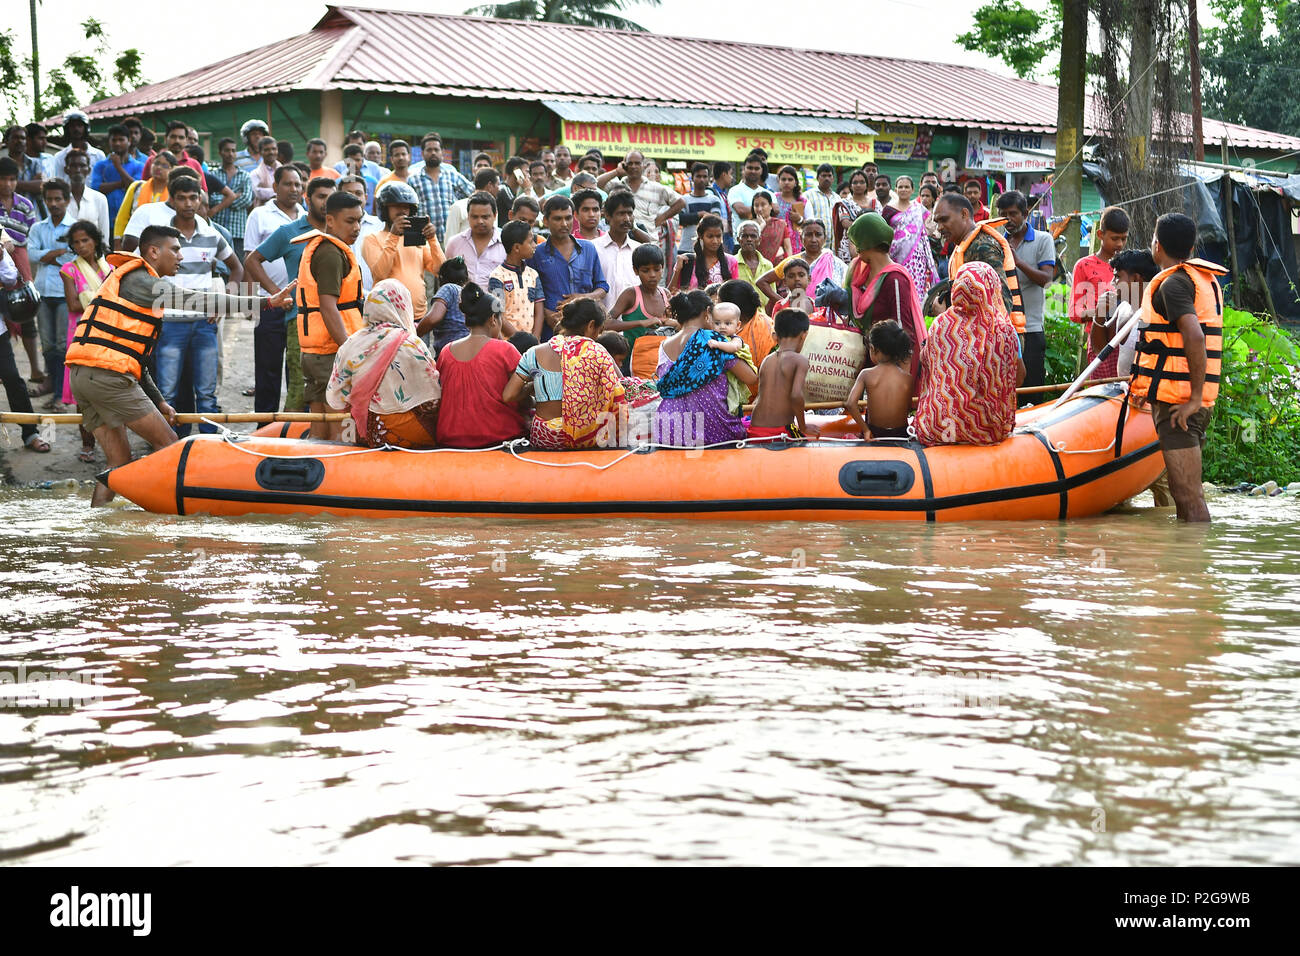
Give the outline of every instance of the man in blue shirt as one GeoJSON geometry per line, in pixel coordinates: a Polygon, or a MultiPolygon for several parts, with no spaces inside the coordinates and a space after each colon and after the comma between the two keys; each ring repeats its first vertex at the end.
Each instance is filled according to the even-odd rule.
{"type": "Polygon", "coordinates": [[[107,158],[96,163],[91,174],[90,187],[105,195],[108,203],[110,228],[114,228],[114,224],[128,186],[134,181],[142,178],[144,162],[129,159],[130,135],[125,126],[115,125],[108,130],[108,142],[109,150],[107,158]]]}
{"type": "MultiPolygon", "coordinates": [[[[272,395],[271,404],[277,403],[280,391],[280,371],[282,364],[287,376],[284,411],[305,411],[301,357],[298,341],[296,294],[294,303],[285,309],[282,322],[277,322],[273,314],[263,313],[255,332],[255,407],[259,410],[274,410],[261,407],[267,404],[267,397],[272,395]]],[[[325,231],[325,205],[336,184],[319,176],[309,183],[306,215],[280,227],[246,256],[245,265],[247,275],[268,290],[279,291],[260,264],[265,261],[283,260],[289,282],[296,280],[305,243],[296,243],[292,240],[312,230],[325,231]]]]}
{"type": "Polygon", "coordinates": [[[544,324],[541,340],[545,341],[552,337],[559,318],[559,310],[569,303],[586,297],[603,303],[608,287],[595,246],[572,236],[574,208],[569,197],[553,196],[543,205],[544,221],[550,232],[548,240],[538,246],[533,257],[524,263],[538,272],[544,296],[544,324]]]}

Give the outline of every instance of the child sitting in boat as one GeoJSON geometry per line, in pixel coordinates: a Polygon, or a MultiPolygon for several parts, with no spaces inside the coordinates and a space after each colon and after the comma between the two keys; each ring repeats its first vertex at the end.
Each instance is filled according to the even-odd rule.
{"type": "Polygon", "coordinates": [[[869,354],[873,365],[860,372],[846,400],[846,409],[861,428],[864,438],[908,438],[908,416],[911,409],[914,385],[910,369],[912,346],[911,338],[896,320],[885,320],[873,324],[869,334],[869,354]],[[867,399],[867,412],[865,420],[858,406],[865,391],[867,399]]]}
{"type": "Polygon", "coordinates": [[[807,313],[793,309],[784,309],[775,316],[775,331],[778,342],[777,350],[766,357],[759,372],[759,391],[747,435],[749,439],[772,440],[778,438],[818,437],[819,429],[805,422],[803,385],[809,366],[807,358],[800,353],[811,325],[807,313]]]}
{"type": "MultiPolygon", "coordinates": [[[[730,303],[716,303],[712,315],[712,326],[713,330],[726,337],[725,341],[715,339],[708,342],[708,347],[720,350],[735,356],[757,371],[752,355],[747,345],[738,335],[741,323],[741,315],[739,307],[730,303]]],[[[749,387],[740,381],[732,371],[728,371],[727,376],[728,387],[727,396],[729,414],[739,416],[743,405],[749,399],[749,387]]]]}

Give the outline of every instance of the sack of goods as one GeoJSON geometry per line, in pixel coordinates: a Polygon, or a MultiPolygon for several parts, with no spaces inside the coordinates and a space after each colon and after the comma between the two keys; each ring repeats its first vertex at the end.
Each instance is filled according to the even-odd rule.
{"type": "Polygon", "coordinates": [[[802,350],[809,364],[804,387],[805,402],[844,402],[866,360],[866,347],[861,333],[855,329],[843,329],[814,322],[810,328],[802,350]]]}

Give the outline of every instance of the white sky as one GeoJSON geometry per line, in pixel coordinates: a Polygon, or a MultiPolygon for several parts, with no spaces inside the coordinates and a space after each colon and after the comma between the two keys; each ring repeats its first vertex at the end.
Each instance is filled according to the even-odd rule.
{"type": "MultiPolygon", "coordinates": [[[[805,47],[968,64],[1011,75],[1011,71],[994,59],[962,50],[953,37],[970,29],[976,3],[969,0],[874,0],[862,5],[849,0],[664,0],[660,8],[637,6],[624,14],[658,33],[805,47]]],[[[306,32],[325,11],[326,4],[317,0],[225,0],[215,5],[201,6],[192,27],[182,34],[177,28],[177,20],[158,9],[142,16],[140,5],[96,0],[43,0],[37,8],[43,73],[83,46],[77,24],[91,15],[105,24],[113,52],[132,45],[142,51],[145,80],[162,80],[270,42],[306,32]]],[[[476,0],[372,0],[356,5],[460,14],[476,0]]],[[[11,2],[6,25],[14,31],[18,55],[30,52],[30,30],[25,7],[11,2]]]]}

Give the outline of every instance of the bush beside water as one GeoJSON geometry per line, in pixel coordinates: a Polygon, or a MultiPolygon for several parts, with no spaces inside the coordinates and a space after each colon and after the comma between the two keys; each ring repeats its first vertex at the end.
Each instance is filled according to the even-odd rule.
{"type": "MultiPolygon", "coordinates": [[[[1227,307],[1224,313],[1222,381],[1205,448],[1204,480],[1222,485],[1273,480],[1284,486],[1300,479],[1300,340],[1269,318],[1227,307]]],[[[1047,341],[1046,380],[1052,383],[1072,381],[1080,370],[1081,326],[1069,320],[1066,310],[1068,287],[1058,283],[1048,288],[1045,328],[1047,341]]]]}

